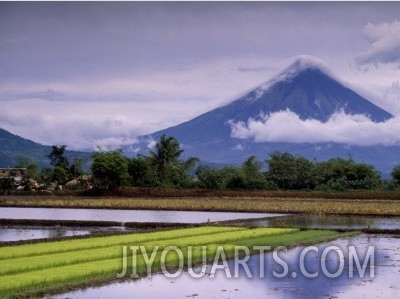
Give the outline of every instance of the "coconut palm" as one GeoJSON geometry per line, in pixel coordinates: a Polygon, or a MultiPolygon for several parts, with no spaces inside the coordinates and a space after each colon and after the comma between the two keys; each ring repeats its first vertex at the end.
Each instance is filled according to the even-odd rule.
{"type": "Polygon", "coordinates": [[[65,169],[67,169],[69,166],[69,162],[66,156],[64,156],[65,151],[67,146],[65,145],[54,145],[53,144],[51,153],[47,156],[50,160],[50,164],[54,166],[59,166],[65,169]]]}
{"type": "Polygon", "coordinates": [[[176,138],[172,137],[173,136],[167,137],[164,133],[160,138],[159,142],[157,142],[154,149],[149,149],[151,162],[155,167],[159,176],[161,182],[165,181],[166,177],[165,178],[167,168],[171,167],[172,168],[179,168],[179,158],[183,151],[180,147],[180,145],[176,138]]]}

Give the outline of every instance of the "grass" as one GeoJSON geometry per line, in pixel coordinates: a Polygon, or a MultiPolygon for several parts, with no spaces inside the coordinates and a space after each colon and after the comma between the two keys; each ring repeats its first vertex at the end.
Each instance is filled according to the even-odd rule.
{"type": "MultiPolygon", "coordinates": [[[[161,249],[171,246],[178,246],[186,256],[186,246],[193,246],[193,262],[201,261],[200,247],[207,245],[207,257],[212,260],[218,245],[222,245],[228,257],[234,257],[234,245],[242,245],[250,247],[254,245],[287,246],[295,246],[299,244],[315,243],[345,235],[337,232],[314,230],[306,231],[290,228],[255,228],[206,226],[204,227],[188,228],[146,233],[127,234],[123,235],[82,239],[4,247],[0,247],[0,297],[9,298],[40,296],[48,292],[64,291],[94,283],[99,283],[116,279],[116,274],[122,270],[122,246],[143,245],[150,251],[156,246],[160,248],[153,264],[153,270],[160,269],[160,263],[161,249]]],[[[139,253],[137,264],[137,272],[141,274],[146,273],[146,267],[143,256],[139,253]]],[[[167,266],[176,268],[178,264],[177,258],[173,256],[168,256],[167,266]]],[[[132,265],[132,261],[128,260],[128,265],[132,265]]],[[[127,272],[132,274],[132,268],[127,272]]]]}
{"type": "Polygon", "coordinates": [[[343,197],[339,198],[332,198],[312,197],[316,194],[303,192],[301,197],[248,197],[244,196],[238,197],[215,197],[143,198],[107,197],[93,198],[70,196],[22,196],[0,197],[0,206],[7,207],[48,207],[71,208],[96,208],[119,209],[145,209],[168,210],[182,210],[248,212],[287,213],[341,214],[354,215],[367,215],[400,216],[400,200],[389,196],[386,199],[385,194],[391,193],[370,193],[380,197],[375,197],[360,199],[354,198],[354,194],[350,192],[348,198],[343,197]]]}

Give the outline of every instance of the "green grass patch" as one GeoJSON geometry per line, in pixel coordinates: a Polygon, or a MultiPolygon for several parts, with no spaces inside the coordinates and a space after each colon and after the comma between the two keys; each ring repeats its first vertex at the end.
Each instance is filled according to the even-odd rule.
{"type": "MultiPolygon", "coordinates": [[[[122,246],[144,246],[151,253],[155,246],[160,246],[152,266],[155,271],[161,268],[161,251],[168,246],[175,246],[181,249],[185,258],[188,254],[187,246],[193,246],[192,259],[194,263],[200,262],[202,258],[201,251],[201,246],[207,246],[207,257],[209,261],[213,259],[218,246],[223,246],[227,257],[234,258],[234,245],[239,245],[251,247],[255,245],[284,246],[293,246],[310,242],[318,242],[346,235],[331,231],[320,231],[316,230],[302,231],[291,228],[254,228],[206,226],[202,227],[170,230],[147,233],[139,233],[123,235],[51,242],[46,242],[35,244],[4,247],[0,248],[0,293],[2,298],[14,298],[24,296],[39,296],[50,291],[61,291],[76,287],[81,287],[91,283],[97,283],[116,279],[122,268],[122,246]]],[[[139,252],[137,259],[137,273],[146,274],[146,265],[143,255],[139,252]]],[[[167,257],[166,266],[173,268],[178,267],[178,257],[172,254],[167,257]]],[[[128,266],[132,266],[132,256],[128,254],[128,266]]],[[[132,269],[128,269],[128,274],[132,273],[132,269]]]]}

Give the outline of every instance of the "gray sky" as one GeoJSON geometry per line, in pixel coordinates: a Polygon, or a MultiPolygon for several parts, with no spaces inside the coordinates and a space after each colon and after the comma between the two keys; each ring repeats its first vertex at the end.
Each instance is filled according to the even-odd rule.
{"type": "Polygon", "coordinates": [[[235,99],[250,89],[270,79],[282,70],[294,56],[306,54],[321,58],[338,77],[393,114],[400,115],[400,2],[299,2],[118,2],[0,2],[0,127],[27,138],[46,144],[67,144],[69,149],[92,148],[98,145],[115,145],[132,143],[136,136],[174,125],[235,99]]]}

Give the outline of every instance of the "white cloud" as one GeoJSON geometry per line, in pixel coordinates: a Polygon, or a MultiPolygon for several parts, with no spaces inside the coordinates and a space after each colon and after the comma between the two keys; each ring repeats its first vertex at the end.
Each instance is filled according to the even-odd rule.
{"type": "Polygon", "coordinates": [[[30,100],[6,101],[2,102],[2,108],[0,111],[0,127],[25,138],[44,144],[66,144],[69,149],[92,149],[98,146],[107,146],[116,147],[121,145],[134,144],[136,140],[135,137],[146,132],[153,131],[155,125],[149,120],[146,122],[136,117],[131,117],[129,113],[132,108],[124,111],[127,107],[116,107],[111,103],[81,103],[77,106],[70,103],[56,102],[51,102],[39,99],[28,99],[30,100]]]}
{"type": "Polygon", "coordinates": [[[155,149],[154,148],[156,145],[157,143],[158,142],[152,139],[150,139],[147,143],[147,148],[151,149],[155,149]]]}
{"type": "Polygon", "coordinates": [[[362,66],[368,65],[389,64],[393,64],[400,68],[400,21],[396,20],[390,23],[384,23],[378,24],[368,23],[364,28],[362,32],[364,37],[367,39],[370,44],[368,50],[359,54],[356,58],[357,63],[362,66]]]}
{"type": "Polygon", "coordinates": [[[287,110],[274,113],[264,117],[260,120],[250,119],[246,122],[231,122],[231,137],[241,139],[252,139],[256,142],[281,142],[304,143],[336,142],[351,145],[359,145],[366,146],[378,144],[389,145],[396,145],[400,144],[400,117],[398,116],[384,122],[376,123],[372,121],[367,117],[363,115],[348,115],[343,112],[334,113],[325,123],[314,119],[301,120],[298,115],[291,111],[287,110]]]}

